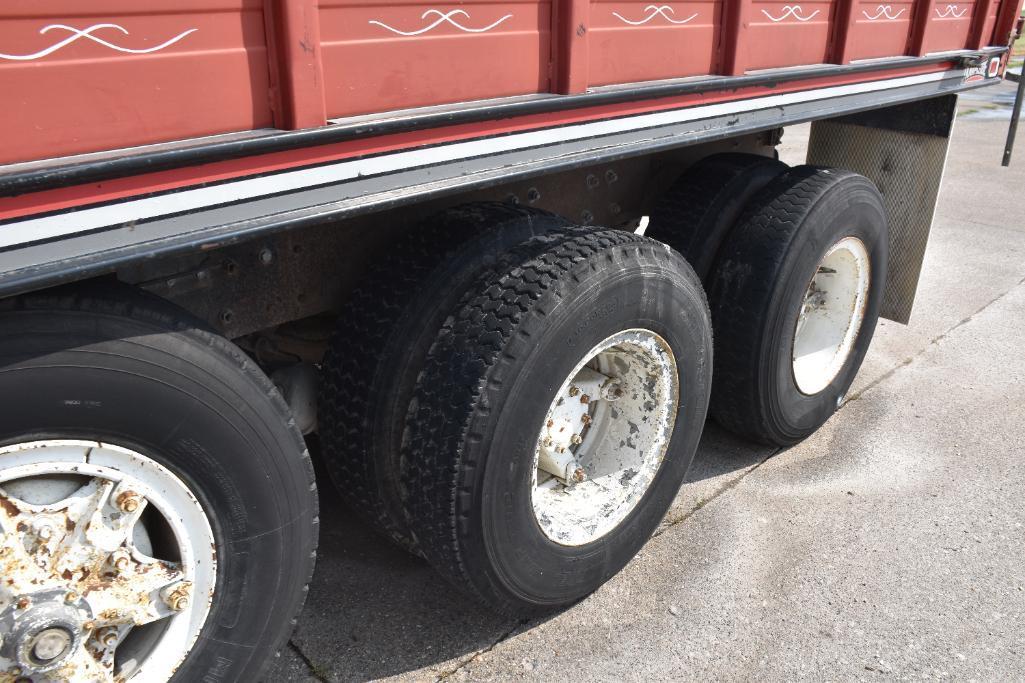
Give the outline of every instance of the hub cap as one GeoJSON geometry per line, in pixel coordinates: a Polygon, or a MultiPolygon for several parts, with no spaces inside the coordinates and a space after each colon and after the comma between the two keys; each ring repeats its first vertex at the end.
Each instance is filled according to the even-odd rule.
{"type": "Polygon", "coordinates": [[[542,426],[536,448],[532,500],[535,517],[544,535],[559,544],[572,546],[583,545],[603,537],[625,519],[648,490],[664,458],[678,413],[679,381],[675,359],[669,346],[659,335],[644,329],[631,329],[609,337],[589,351],[561,385],[542,426]]]}
{"type": "Polygon", "coordinates": [[[806,395],[813,395],[823,390],[833,381],[845,364],[852,350],[860,329],[865,310],[870,281],[870,259],[864,243],[855,237],[846,237],[832,246],[826,254],[809,284],[795,328],[792,350],[793,375],[798,389],[806,395]]]}
{"type": "Polygon", "coordinates": [[[214,537],[203,509],[182,480],[154,460],[133,451],[97,442],[45,441],[0,448],[0,577],[0,680],[6,674],[32,681],[108,681],[132,679],[162,682],[169,679],[191,649],[208,615],[216,576],[214,537]]]}

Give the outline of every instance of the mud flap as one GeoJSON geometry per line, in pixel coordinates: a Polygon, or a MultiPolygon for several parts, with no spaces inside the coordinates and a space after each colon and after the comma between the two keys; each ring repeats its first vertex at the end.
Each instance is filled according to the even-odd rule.
{"type": "Polygon", "coordinates": [[[956,94],[812,123],[807,160],[809,164],[848,169],[870,178],[882,193],[889,220],[890,251],[889,269],[881,316],[905,324],[909,321],[943,174],[956,106],[956,94]]]}

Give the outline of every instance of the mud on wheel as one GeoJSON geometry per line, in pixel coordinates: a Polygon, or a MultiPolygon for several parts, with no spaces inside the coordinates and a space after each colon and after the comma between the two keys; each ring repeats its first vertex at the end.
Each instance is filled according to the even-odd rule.
{"type": "Polygon", "coordinates": [[[7,301],[0,313],[0,508],[0,677],[29,681],[200,680],[255,680],[292,629],[313,567],[317,520],[312,468],[301,439],[272,383],[236,348],[172,306],[129,290],[101,288],[7,301]]]}

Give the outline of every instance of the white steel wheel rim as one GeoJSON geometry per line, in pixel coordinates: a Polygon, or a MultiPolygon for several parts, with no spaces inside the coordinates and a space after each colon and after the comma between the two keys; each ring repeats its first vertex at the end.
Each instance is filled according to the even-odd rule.
{"type": "Polygon", "coordinates": [[[663,461],[677,417],[680,383],[675,358],[667,342],[655,333],[644,329],[631,329],[612,335],[591,349],[572,370],[559,389],[549,409],[536,442],[531,499],[535,518],[545,537],[561,545],[578,546],[593,542],[610,533],[635,509],[651,485],[663,461]]]}
{"type": "Polygon", "coordinates": [[[806,290],[793,336],[792,351],[793,376],[797,387],[804,395],[815,395],[830,385],[847,362],[858,336],[864,316],[871,276],[869,254],[863,242],[856,237],[845,237],[833,245],[825,254],[806,290]]]}
{"type": "Polygon", "coordinates": [[[194,645],[210,612],[216,577],[215,541],[208,517],[185,483],[161,464],[137,452],[109,444],[84,441],[56,440],[24,443],[0,448],[0,565],[5,581],[0,583],[0,669],[35,682],[73,680],[103,681],[126,680],[166,681],[173,675],[194,645]]]}

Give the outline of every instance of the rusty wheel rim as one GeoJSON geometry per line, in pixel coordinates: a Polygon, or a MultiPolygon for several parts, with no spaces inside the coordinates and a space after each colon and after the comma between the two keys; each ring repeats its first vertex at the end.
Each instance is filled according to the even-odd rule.
{"type": "Polygon", "coordinates": [[[191,650],[209,614],[216,578],[215,542],[210,522],[199,501],[180,478],[155,460],[132,450],[98,442],[61,440],[24,443],[0,448],[0,561],[6,581],[0,587],[0,670],[35,681],[60,680],[115,681],[138,677],[150,681],[168,681],[191,650]]]}
{"type": "Polygon", "coordinates": [[[572,370],[555,395],[542,426],[536,445],[532,497],[533,512],[540,529],[549,539],[561,545],[576,546],[592,543],[609,534],[635,510],[651,485],[663,461],[677,417],[680,385],[676,361],[670,346],[661,336],[647,329],[630,329],[612,335],[591,349],[572,370]]]}
{"type": "Polygon", "coordinates": [[[868,298],[871,275],[869,254],[865,244],[856,237],[845,237],[829,248],[809,282],[795,327],[792,345],[792,364],[794,381],[798,389],[806,395],[813,395],[822,391],[837,377],[849,358],[860,330],[868,298]]]}

